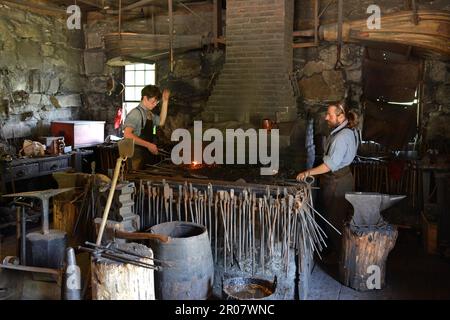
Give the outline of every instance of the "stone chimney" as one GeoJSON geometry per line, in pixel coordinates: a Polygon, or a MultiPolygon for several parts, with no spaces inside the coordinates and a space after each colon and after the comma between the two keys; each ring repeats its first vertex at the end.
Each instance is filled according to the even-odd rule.
{"type": "Polygon", "coordinates": [[[292,71],[293,65],[293,50],[292,45],[294,4],[294,0],[227,0],[226,23],[226,60],[203,114],[203,121],[212,122],[235,121],[258,124],[265,118],[281,121],[291,121],[296,119],[296,101],[289,75],[292,71]]]}

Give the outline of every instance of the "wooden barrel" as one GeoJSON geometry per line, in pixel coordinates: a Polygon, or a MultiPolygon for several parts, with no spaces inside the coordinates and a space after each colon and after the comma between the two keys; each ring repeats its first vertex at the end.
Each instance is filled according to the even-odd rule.
{"type": "Polygon", "coordinates": [[[212,254],[209,240],[207,230],[204,226],[186,222],[176,221],[159,224],[154,226],[150,229],[152,233],[166,235],[170,237],[167,243],[160,242],[159,240],[151,240],[150,245],[154,253],[155,258],[168,263],[171,267],[164,267],[163,270],[155,273],[155,291],[156,299],[163,300],[204,300],[208,298],[212,292],[214,276],[214,267],[212,254]]]}

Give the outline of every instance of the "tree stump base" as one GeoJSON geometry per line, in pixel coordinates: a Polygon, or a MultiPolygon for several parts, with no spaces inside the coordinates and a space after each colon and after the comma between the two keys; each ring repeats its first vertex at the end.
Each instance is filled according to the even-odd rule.
{"type": "MultiPolygon", "coordinates": [[[[154,279],[154,270],[130,264],[113,261],[105,258],[92,256],[91,262],[92,298],[94,300],[155,300],[154,279]]],[[[151,249],[143,245],[135,243],[124,243],[118,245],[118,248],[153,258],[153,253],[151,249]]],[[[153,264],[153,260],[147,259],[141,259],[128,255],[124,254],[124,257],[144,262],[148,264],[153,264]]]]}
{"type": "Polygon", "coordinates": [[[359,291],[365,291],[375,289],[382,289],[385,285],[386,261],[389,253],[395,245],[398,234],[396,227],[388,224],[377,226],[362,227],[346,224],[344,228],[342,252],[340,267],[340,280],[344,285],[359,291]]]}

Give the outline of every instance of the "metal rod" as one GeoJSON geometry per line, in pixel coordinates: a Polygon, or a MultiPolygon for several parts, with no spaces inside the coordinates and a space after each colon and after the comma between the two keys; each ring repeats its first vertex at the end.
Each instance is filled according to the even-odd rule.
{"type": "Polygon", "coordinates": [[[86,241],[85,244],[93,247],[98,249],[105,250],[113,251],[126,254],[140,258],[142,258],[152,260],[155,262],[161,263],[162,265],[171,266],[170,264],[161,260],[154,258],[138,254],[138,253],[133,252],[115,247],[107,246],[95,245],[97,244],[93,243],[86,241]]]}
{"type": "Polygon", "coordinates": [[[159,266],[157,266],[150,264],[145,263],[140,261],[132,260],[119,256],[102,252],[88,248],[86,248],[79,246],[78,249],[82,251],[88,252],[111,260],[128,264],[130,264],[144,268],[155,270],[159,270],[162,268],[159,266]]]}

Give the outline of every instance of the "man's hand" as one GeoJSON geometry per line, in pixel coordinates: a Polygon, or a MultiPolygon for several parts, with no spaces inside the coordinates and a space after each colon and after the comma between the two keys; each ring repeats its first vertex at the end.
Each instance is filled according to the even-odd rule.
{"type": "Polygon", "coordinates": [[[170,91],[169,89],[164,89],[164,92],[163,90],[162,96],[163,102],[168,102],[170,97],[171,92],[170,91]]]}
{"type": "Polygon", "coordinates": [[[300,182],[303,181],[304,181],[305,178],[310,175],[310,172],[309,171],[305,171],[300,173],[299,173],[296,178],[296,180],[300,182]]]}
{"type": "Polygon", "coordinates": [[[158,154],[158,148],[155,144],[151,143],[148,143],[147,149],[153,154],[156,155],[158,154]]]}

